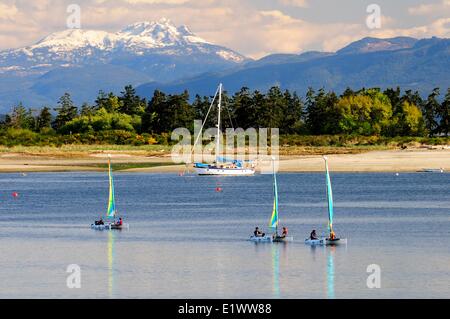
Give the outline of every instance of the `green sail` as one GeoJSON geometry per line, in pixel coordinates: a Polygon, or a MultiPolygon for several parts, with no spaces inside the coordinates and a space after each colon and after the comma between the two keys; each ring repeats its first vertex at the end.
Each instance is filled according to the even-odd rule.
{"type": "Polygon", "coordinates": [[[329,173],[328,162],[326,157],[324,157],[325,161],[326,177],[327,195],[328,209],[329,220],[328,225],[328,229],[330,233],[333,231],[333,219],[334,215],[333,204],[333,195],[332,190],[331,181],[329,173]]]}
{"type": "Polygon", "coordinates": [[[273,171],[274,195],[274,199],[273,210],[270,222],[269,227],[277,229],[278,227],[279,222],[278,209],[278,193],[277,180],[275,170],[273,167],[273,171]]]}
{"type": "Polygon", "coordinates": [[[114,181],[112,172],[111,161],[109,161],[109,200],[107,213],[107,217],[110,218],[114,218],[116,214],[115,192],[114,185],[114,181]]]}

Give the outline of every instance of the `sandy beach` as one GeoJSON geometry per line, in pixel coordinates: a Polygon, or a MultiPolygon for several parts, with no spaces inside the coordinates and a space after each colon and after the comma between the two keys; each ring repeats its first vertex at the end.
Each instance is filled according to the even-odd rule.
{"type": "MultiPolygon", "coordinates": [[[[328,155],[329,159],[330,169],[337,172],[413,172],[425,169],[443,169],[450,172],[450,149],[445,147],[440,149],[418,149],[374,151],[356,154],[348,154],[328,155]]],[[[43,155],[28,155],[17,153],[2,153],[0,157],[0,172],[50,172],[73,171],[102,171],[106,168],[102,167],[106,162],[107,154],[87,154],[83,156],[65,158],[60,156],[54,157],[43,155]]],[[[113,154],[114,164],[130,164],[138,167],[126,169],[121,171],[134,172],[165,173],[179,173],[185,171],[185,165],[173,165],[170,155],[154,156],[137,155],[124,152],[113,154]],[[153,167],[139,167],[139,165],[153,167]]],[[[323,170],[323,161],[320,155],[308,155],[304,156],[281,156],[279,166],[280,172],[314,172],[323,170]]]]}

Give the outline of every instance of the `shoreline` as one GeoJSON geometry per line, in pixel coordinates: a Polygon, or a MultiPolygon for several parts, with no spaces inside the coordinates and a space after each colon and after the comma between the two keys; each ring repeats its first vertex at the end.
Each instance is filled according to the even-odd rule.
{"type": "MultiPolygon", "coordinates": [[[[446,172],[450,171],[450,149],[419,149],[371,151],[353,154],[328,154],[330,169],[335,172],[419,172],[425,169],[442,169],[446,172]]],[[[106,164],[107,154],[86,154],[74,157],[48,156],[44,154],[40,155],[31,155],[16,153],[2,153],[0,157],[0,173],[58,172],[96,171],[101,172],[106,170],[106,164]]],[[[186,169],[185,164],[177,165],[172,162],[170,155],[148,156],[123,152],[121,153],[113,153],[112,157],[118,171],[125,172],[164,173],[183,173],[186,169]]],[[[279,172],[283,173],[308,172],[323,172],[323,161],[321,155],[281,155],[279,163],[279,172]]]]}

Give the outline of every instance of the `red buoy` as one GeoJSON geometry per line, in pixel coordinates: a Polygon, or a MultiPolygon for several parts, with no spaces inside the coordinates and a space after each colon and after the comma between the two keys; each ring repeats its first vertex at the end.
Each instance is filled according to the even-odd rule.
{"type": "Polygon", "coordinates": [[[221,192],[224,190],[220,187],[216,187],[216,192],[221,192]]]}
{"type": "Polygon", "coordinates": [[[12,195],[14,198],[18,198],[19,197],[19,193],[15,192],[13,192],[12,195]]]}

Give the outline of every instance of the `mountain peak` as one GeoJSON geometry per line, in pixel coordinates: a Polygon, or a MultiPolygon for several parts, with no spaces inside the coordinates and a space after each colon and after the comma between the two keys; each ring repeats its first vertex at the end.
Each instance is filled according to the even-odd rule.
{"type": "Polygon", "coordinates": [[[167,18],[162,18],[157,21],[146,21],[138,22],[128,25],[118,33],[126,33],[134,35],[144,35],[155,30],[177,30],[176,26],[167,18]]]}
{"type": "Polygon", "coordinates": [[[53,33],[43,39],[31,47],[31,49],[42,48],[52,48],[53,50],[60,49],[71,49],[79,47],[85,47],[87,46],[103,48],[109,43],[114,40],[114,36],[107,32],[94,30],[72,29],[65,30],[53,33]]]}
{"type": "Polygon", "coordinates": [[[418,40],[414,38],[408,37],[382,38],[366,37],[362,39],[351,43],[337,52],[339,54],[346,54],[365,53],[381,51],[389,51],[412,48],[418,40]]]}
{"type": "Polygon", "coordinates": [[[170,20],[166,18],[161,18],[160,20],[152,22],[140,22],[129,25],[116,34],[120,36],[131,37],[138,37],[149,43],[152,42],[157,46],[164,46],[181,44],[192,43],[208,43],[203,39],[196,36],[187,26],[183,25],[178,27],[170,20]]]}

